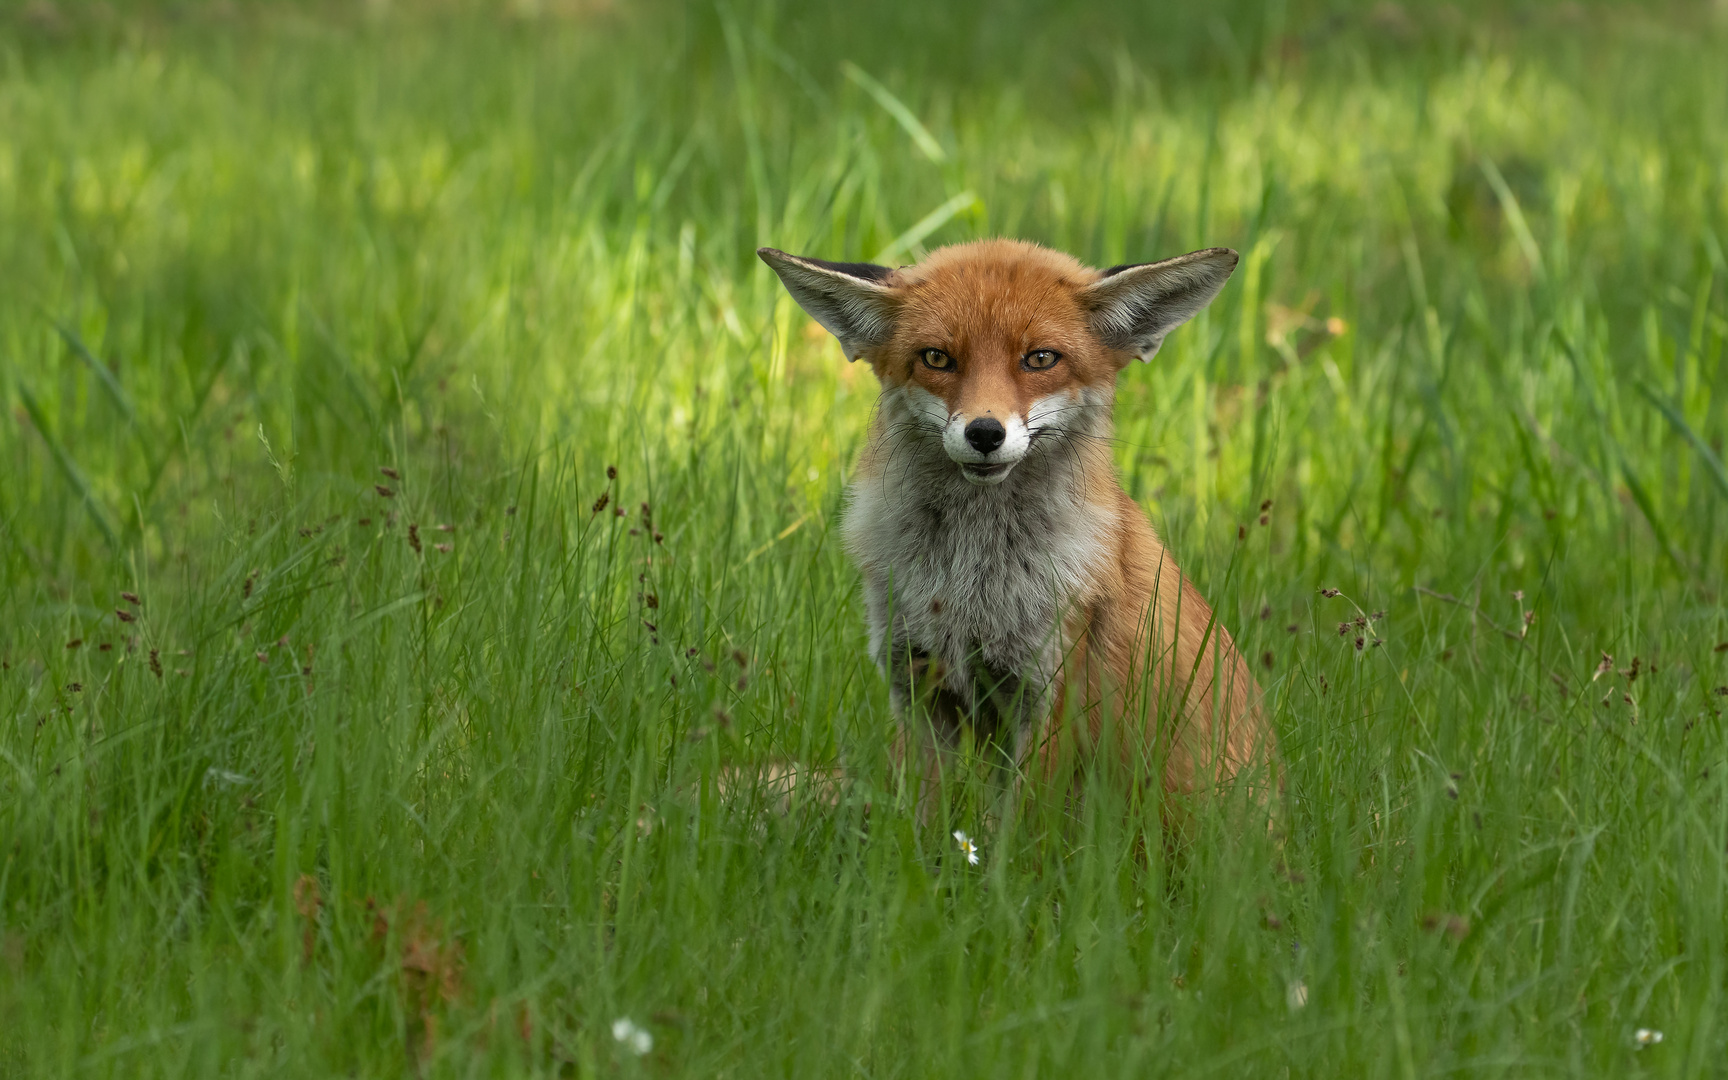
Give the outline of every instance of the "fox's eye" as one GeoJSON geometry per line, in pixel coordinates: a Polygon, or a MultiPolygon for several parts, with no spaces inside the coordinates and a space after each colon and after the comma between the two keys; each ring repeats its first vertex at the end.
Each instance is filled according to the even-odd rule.
{"type": "Polygon", "coordinates": [[[954,366],[954,361],[952,357],[938,349],[931,348],[922,350],[920,355],[925,366],[933,370],[944,371],[952,370],[954,366]]]}
{"type": "Polygon", "coordinates": [[[1046,370],[1054,366],[1060,360],[1060,354],[1051,350],[1036,350],[1027,354],[1022,361],[1023,365],[1027,370],[1038,371],[1046,370]]]}

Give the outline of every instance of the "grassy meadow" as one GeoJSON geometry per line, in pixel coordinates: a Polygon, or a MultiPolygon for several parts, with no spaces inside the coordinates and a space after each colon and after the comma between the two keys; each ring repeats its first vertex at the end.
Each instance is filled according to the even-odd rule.
{"type": "Polygon", "coordinates": [[[1153,5],[669,3],[56,3],[0,8],[0,1076],[1346,1077],[1723,1076],[1728,1065],[1728,503],[1728,11],[1720,4],[1375,6],[1320,0],[1153,5]],[[992,830],[979,784],[955,784],[938,825],[921,829],[887,775],[887,687],[865,654],[858,582],[836,528],[876,388],[789,300],[753,248],[903,263],[940,244],[999,234],[1043,241],[1100,266],[1228,244],[1243,261],[1218,303],[1120,381],[1116,456],[1123,478],[1261,675],[1287,770],[1282,845],[1210,808],[1182,850],[1158,856],[1156,807],[1100,777],[1083,801],[992,830]],[[853,776],[843,793],[778,777],[785,762],[853,776]],[[979,864],[961,858],[950,830],[978,838],[979,864]]]}

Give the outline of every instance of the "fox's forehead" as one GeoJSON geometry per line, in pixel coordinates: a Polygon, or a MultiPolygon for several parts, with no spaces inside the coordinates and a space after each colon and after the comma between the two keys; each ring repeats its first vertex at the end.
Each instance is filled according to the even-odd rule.
{"type": "Polygon", "coordinates": [[[939,249],[917,266],[900,269],[896,280],[903,297],[897,336],[902,342],[963,347],[1018,347],[1036,342],[1049,347],[1077,348],[1090,339],[1089,323],[1077,293],[1097,278],[1097,273],[1065,254],[1020,241],[991,240],[939,249]]]}

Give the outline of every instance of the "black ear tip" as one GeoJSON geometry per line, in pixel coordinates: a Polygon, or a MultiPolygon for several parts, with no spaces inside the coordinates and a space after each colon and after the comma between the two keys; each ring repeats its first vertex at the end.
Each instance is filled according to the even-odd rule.
{"type": "Polygon", "coordinates": [[[783,258],[785,257],[785,253],[771,247],[764,246],[756,249],[756,254],[765,262],[771,265],[776,256],[783,258]]]}
{"type": "Polygon", "coordinates": [[[1240,258],[1236,250],[1224,247],[1217,247],[1195,253],[1202,257],[1197,262],[1226,277],[1232,275],[1239,264],[1240,258]]]}

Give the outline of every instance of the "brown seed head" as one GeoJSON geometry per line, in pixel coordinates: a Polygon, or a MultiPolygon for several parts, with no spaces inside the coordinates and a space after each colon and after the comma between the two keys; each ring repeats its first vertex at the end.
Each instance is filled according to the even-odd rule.
{"type": "Polygon", "coordinates": [[[321,891],[318,880],[310,874],[301,874],[293,886],[293,900],[296,911],[303,917],[309,919],[316,918],[322,906],[321,891]]]}
{"type": "Polygon", "coordinates": [[[1450,913],[1432,912],[1423,916],[1421,923],[1423,930],[1443,932],[1455,941],[1460,941],[1468,935],[1470,927],[1469,921],[1465,917],[1450,913]]]}

